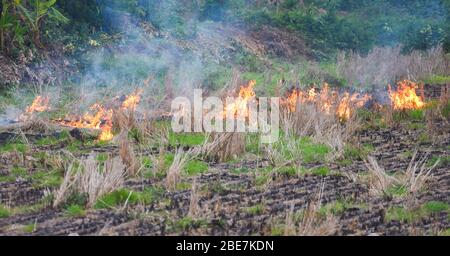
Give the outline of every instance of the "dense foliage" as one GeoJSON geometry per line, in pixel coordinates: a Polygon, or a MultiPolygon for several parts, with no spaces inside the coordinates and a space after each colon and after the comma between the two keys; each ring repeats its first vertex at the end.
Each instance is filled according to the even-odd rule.
{"type": "Polygon", "coordinates": [[[123,22],[124,17],[130,22],[149,21],[154,27],[180,37],[187,37],[195,35],[196,23],[208,20],[241,24],[252,27],[263,25],[267,25],[294,31],[303,37],[315,52],[317,57],[325,57],[337,50],[349,50],[366,52],[375,46],[387,46],[402,44],[405,51],[428,49],[441,43],[450,51],[450,0],[241,0],[202,0],[198,1],[176,0],[159,1],[155,0],[57,0],[1,0],[0,36],[2,52],[12,54],[14,48],[39,47],[41,43],[42,27],[47,26],[46,34],[51,35],[51,30],[70,20],[62,31],[80,36],[101,31],[109,33],[116,30],[123,22]]]}

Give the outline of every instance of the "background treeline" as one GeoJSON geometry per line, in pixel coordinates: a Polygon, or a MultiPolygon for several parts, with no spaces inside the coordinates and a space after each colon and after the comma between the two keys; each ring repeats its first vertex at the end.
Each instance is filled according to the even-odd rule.
{"type": "Polygon", "coordinates": [[[351,50],[365,53],[375,46],[389,46],[402,44],[405,51],[428,49],[442,43],[446,51],[450,51],[450,0],[239,0],[200,0],[196,1],[178,0],[47,0],[1,0],[0,36],[2,53],[14,55],[14,48],[39,47],[59,40],[63,37],[82,37],[99,31],[113,32],[121,21],[118,17],[128,16],[135,21],[144,20],[149,22],[157,28],[181,37],[195,36],[196,23],[209,20],[254,26],[267,25],[288,29],[300,34],[307,41],[318,57],[324,57],[337,50],[351,50]]]}

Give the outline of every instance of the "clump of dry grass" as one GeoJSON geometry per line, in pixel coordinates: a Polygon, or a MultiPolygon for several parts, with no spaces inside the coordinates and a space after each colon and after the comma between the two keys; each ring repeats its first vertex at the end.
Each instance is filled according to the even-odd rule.
{"type": "Polygon", "coordinates": [[[175,153],[173,161],[167,172],[166,181],[166,185],[169,190],[174,191],[176,190],[176,186],[178,183],[180,179],[182,171],[187,163],[195,157],[196,157],[196,155],[193,150],[185,151],[181,149],[177,149],[176,153],[175,153]]]}
{"type": "Polygon", "coordinates": [[[119,155],[123,163],[126,167],[127,173],[130,176],[136,176],[139,172],[141,168],[141,165],[136,156],[132,146],[129,140],[126,132],[122,132],[119,136],[119,155]]]}
{"type": "Polygon", "coordinates": [[[449,121],[448,117],[445,117],[443,114],[445,108],[449,105],[450,99],[450,85],[444,86],[441,89],[441,93],[438,104],[438,112],[440,113],[442,120],[448,124],[449,124],[450,119],[449,121]]]}
{"type": "Polygon", "coordinates": [[[210,136],[210,141],[206,140],[205,144],[201,147],[200,152],[204,157],[218,162],[224,162],[236,158],[244,153],[245,153],[245,138],[243,133],[215,133],[210,136]]]}
{"type": "MultiPolygon", "coordinates": [[[[353,115],[347,120],[343,122],[338,116],[328,113],[336,113],[335,109],[324,111],[320,105],[321,101],[318,101],[317,104],[297,102],[295,111],[291,113],[285,110],[281,120],[284,133],[288,137],[293,135],[301,137],[310,136],[316,143],[325,144],[334,150],[334,154],[330,154],[330,158],[333,159],[337,158],[343,154],[345,146],[352,138],[352,136],[360,126],[360,123],[357,117],[353,115]]],[[[355,113],[356,109],[349,106],[351,113],[355,113]]]]}
{"type": "Polygon", "coordinates": [[[432,170],[439,164],[439,160],[434,163],[435,164],[428,166],[427,162],[429,156],[425,155],[423,157],[416,161],[417,155],[417,149],[413,154],[412,158],[404,175],[401,179],[401,183],[405,185],[410,193],[414,195],[418,192],[425,188],[427,182],[431,179],[432,175],[432,170]]]}
{"type": "Polygon", "coordinates": [[[133,109],[129,109],[131,110],[118,108],[116,109],[115,109],[113,114],[112,116],[113,130],[115,131],[130,130],[138,127],[138,123],[135,117],[135,112],[133,109]]]}
{"type": "Polygon", "coordinates": [[[394,184],[397,180],[393,177],[388,175],[384,169],[378,163],[374,157],[369,156],[365,162],[366,167],[369,172],[369,177],[368,181],[369,187],[369,193],[374,196],[379,196],[384,195],[390,186],[394,184]]]}
{"type": "Polygon", "coordinates": [[[322,198],[324,186],[323,182],[316,199],[311,201],[303,212],[300,220],[298,226],[295,225],[295,221],[293,219],[294,214],[293,213],[294,208],[292,204],[286,218],[285,235],[310,236],[327,236],[335,234],[338,228],[338,221],[336,217],[331,214],[327,214],[327,216],[320,215],[320,209],[322,205],[322,198]]]}
{"type": "Polygon", "coordinates": [[[69,195],[76,193],[87,195],[87,206],[90,207],[102,196],[115,190],[123,186],[125,174],[125,167],[119,158],[108,159],[102,164],[95,160],[95,154],[91,154],[86,160],[82,160],[79,164],[72,163],[66,171],[63,181],[59,188],[55,193],[55,198],[53,204],[54,208],[58,206],[66,200],[69,195]]]}
{"type": "Polygon", "coordinates": [[[369,173],[369,177],[368,181],[369,187],[369,193],[375,196],[386,195],[388,189],[394,185],[400,186],[405,188],[409,197],[414,198],[418,193],[424,189],[427,183],[432,177],[432,170],[439,164],[439,160],[430,167],[427,162],[427,154],[418,160],[417,161],[417,149],[413,154],[406,171],[395,177],[387,174],[385,170],[381,167],[379,165],[375,158],[369,156],[365,163],[369,173]]]}
{"type": "Polygon", "coordinates": [[[192,184],[190,199],[190,202],[188,216],[195,218],[199,217],[199,215],[201,211],[199,204],[199,192],[197,186],[197,182],[195,179],[192,184]]]}
{"type": "Polygon", "coordinates": [[[375,48],[366,56],[362,56],[357,53],[339,53],[337,60],[337,67],[338,75],[346,80],[353,86],[372,86],[370,85],[384,86],[392,82],[405,79],[414,80],[426,79],[434,75],[450,75],[450,59],[446,56],[442,47],[436,47],[425,52],[419,51],[414,51],[407,55],[402,54],[402,46],[395,47],[375,48]]]}

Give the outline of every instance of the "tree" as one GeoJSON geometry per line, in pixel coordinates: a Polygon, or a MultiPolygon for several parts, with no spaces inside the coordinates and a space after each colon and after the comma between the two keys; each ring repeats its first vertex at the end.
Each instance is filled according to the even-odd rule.
{"type": "Polygon", "coordinates": [[[48,16],[58,21],[65,23],[69,21],[65,16],[54,7],[56,0],[31,0],[28,4],[20,0],[14,0],[14,4],[17,6],[21,13],[25,18],[25,20],[31,31],[33,35],[33,40],[36,46],[41,46],[40,37],[40,30],[43,19],[48,16]],[[29,8],[26,6],[29,5],[29,8]]]}

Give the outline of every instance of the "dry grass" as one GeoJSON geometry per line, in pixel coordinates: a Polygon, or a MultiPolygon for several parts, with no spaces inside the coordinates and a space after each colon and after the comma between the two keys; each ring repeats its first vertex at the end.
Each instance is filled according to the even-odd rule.
{"type": "Polygon", "coordinates": [[[224,162],[236,158],[241,155],[245,153],[245,134],[241,133],[213,133],[206,141],[210,140],[204,144],[200,150],[200,152],[205,158],[213,160],[219,162],[224,162]]]}
{"type": "Polygon", "coordinates": [[[175,191],[176,190],[176,186],[178,183],[180,179],[182,171],[187,163],[191,160],[196,157],[196,155],[193,150],[185,151],[181,149],[177,149],[172,163],[167,172],[166,180],[166,184],[167,188],[171,191],[175,191]]]}
{"type": "Polygon", "coordinates": [[[141,165],[136,156],[130,141],[129,140],[126,132],[122,132],[119,136],[119,155],[123,163],[126,167],[127,173],[127,175],[132,176],[136,176],[139,172],[141,168],[141,165]]]}
{"type": "Polygon", "coordinates": [[[108,159],[102,164],[95,160],[95,154],[91,154],[86,160],[82,160],[78,165],[72,163],[67,170],[62,184],[55,194],[55,198],[53,206],[56,207],[63,203],[69,195],[75,193],[86,194],[88,198],[87,202],[87,206],[90,207],[102,196],[115,190],[123,186],[125,174],[125,167],[119,158],[108,159]]]}
{"type": "Polygon", "coordinates": [[[449,105],[450,97],[450,85],[448,85],[446,86],[441,88],[441,93],[438,104],[438,111],[440,114],[442,119],[448,125],[450,120],[446,117],[443,114],[445,108],[449,105]]]}
{"type": "Polygon", "coordinates": [[[196,218],[198,218],[201,212],[201,210],[199,204],[199,192],[197,186],[197,182],[195,179],[192,184],[190,199],[190,202],[188,216],[189,216],[195,219],[196,218]]]}
{"type": "Polygon", "coordinates": [[[60,186],[59,189],[54,192],[54,199],[53,206],[56,207],[60,205],[60,204],[64,202],[71,192],[71,190],[74,186],[74,184],[78,181],[75,179],[75,175],[79,170],[80,172],[80,168],[75,166],[76,165],[72,164],[66,169],[66,172],[63,181],[60,186]]]}
{"type": "Polygon", "coordinates": [[[416,149],[405,172],[401,173],[395,177],[388,175],[384,169],[380,167],[377,161],[372,157],[370,155],[365,163],[369,173],[369,177],[368,182],[370,195],[379,196],[385,195],[389,188],[394,185],[400,186],[405,188],[410,199],[416,198],[418,192],[423,190],[428,182],[432,177],[432,171],[439,163],[439,161],[430,166],[427,163],[427,154],[418,160],[417,159],[417,151],[416,149]]]}
{"type": "Polygon", "coordinates": [[[439,164],[439,160],[434,163],[433,165],[429,166],[427,164],[428,157],[426,155],[416,161],[417,155],[417,149],[413,154],[412,158],[405,173],[401,180],[402,184],[404,184],[408,190],[412,195],[416,195],[416,193],[424,189],[427,182],[431,179],[432,175],[432,170],[439,164]]]}
{"type": "Polygon", "coordinates": [[[303,212],[302,216],[297,227],[293,218],[294,215],[293,212],[294,207],[292,205],[290,211],[287,215],[286,220],[285,235],[310,236],[329,236],[335,234],[337,230],[338,226],[338,221],[336,217],[331,214],[327,214],[327,216],[322,216],[319,212],[322,205],[322,197],[324,188],[324,184],[323,182],[319,192],[316,196],[317,198],[309,203],[307,207],[303,212]]]}
{"type": "Polygon", "coordinates": [[[385,86],[390,83],[401,80],[406,79],[415,81],[428,78],[434,75],[450,75],[450,58],[447,57],[442,47],[438,47],[428,50],[427,52],[415,51],[406,56],[401,53],[401,46],[393,48],[375,48],[366,56],[362,56],[356,53],[340,53],[337,59],[337,67],[338,75],[348,81],[351,86],[385,86]]]}
{"type": "Polygon", "coordinates": [[[133,109],[124,109],[118,108],[114,110],[112,117],[113,131],[120,132],[125,130],[129,131],[133,129],[139,130],[140,125],[135,116],[135,110],[133,109]]]}
{"type": "MultiPolygon", "coordinates": [[[[309,103],[302,103],[298,102],[295,112],[291,113],[284,111],[281,122],[284,133],[287,137],[294,136],[304,137],[308,136],[312,138],[314,142],[327,145],[334,150],[334,154],[330,155],[331,159],[335,159],[343,154],[345,146],[352,138],[352,136],[360,126],[359,120],[353,114],[349,119],[344,122],[338,117],[336,115],[330,114],[322,110],[319,101],[317,104],[309,103]]],[[[350,106],[351,113],[355,113],[356,109],[350,106]]],[[[330,109],[329,113],[336,113],[335,109],[330,109]]]]}
{"type": "Polygon", "coordinates": [[[369,193],[374,196],[381,196],[385,194],[389,187],[398,181],[393,177],[388,175],[384,169],[378,163],[374,157],[369,156],[365,162],[366,167],[369,172],[368,184],[369,186],[369,193]]]}

